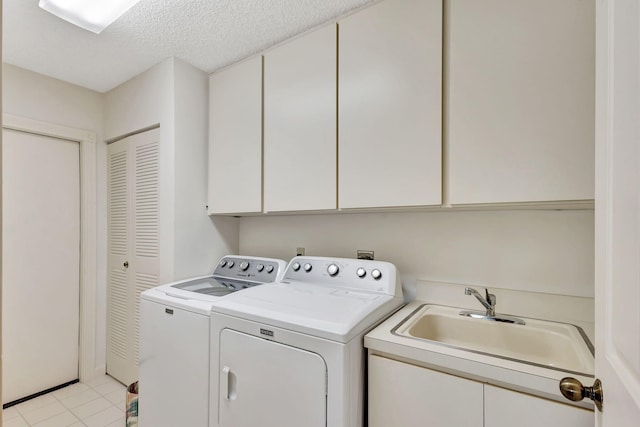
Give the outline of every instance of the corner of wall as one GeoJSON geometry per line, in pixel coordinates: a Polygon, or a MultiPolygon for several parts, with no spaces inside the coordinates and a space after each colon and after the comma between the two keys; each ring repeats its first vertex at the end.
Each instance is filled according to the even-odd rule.
{"type": "Polygon", "coordinates": [[[238,229],[237,220],[230,218],[216,218],[207,216],[208,178],[208,85],[209,79],[207,73],[177,58],[174,62],[175,83],[175,143],[174,147],[175,185],[174,209],[175,213],[174,231],[175,235],[175,276],[178,278],[210,273],[215,262],[224,255],[230,253],[237,253],[238,245],[238,229]]]}

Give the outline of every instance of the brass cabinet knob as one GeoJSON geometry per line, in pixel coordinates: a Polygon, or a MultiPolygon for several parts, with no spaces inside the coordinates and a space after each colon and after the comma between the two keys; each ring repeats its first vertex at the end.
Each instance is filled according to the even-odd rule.
{"type": "Polygon", "coordinates": [[[586,397],[592,400],[599,411],[603,411],[603,395],[602,384],[600,380],[596,379],[592,387],[584,387],[580,381],[574,378],[566,377],[561,379],[559,385],[560,390],[563,396],[569,400],[577,402],[582,400],[586,397]]]}

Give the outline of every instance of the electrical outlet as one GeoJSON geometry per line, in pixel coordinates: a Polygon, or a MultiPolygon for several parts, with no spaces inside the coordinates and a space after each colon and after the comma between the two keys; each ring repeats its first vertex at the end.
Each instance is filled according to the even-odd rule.
{"type": "Polygon", "coordinates": [[[304,256],[305,254],[305,248],[303,247],[297,247],[296,250],[296,256],[304,256]]]}
{"type": "Polygon", "coordinates": [[[374,251],[372,250],[357,250],[357,259],[372,260],[374,260],[374,251]]]}

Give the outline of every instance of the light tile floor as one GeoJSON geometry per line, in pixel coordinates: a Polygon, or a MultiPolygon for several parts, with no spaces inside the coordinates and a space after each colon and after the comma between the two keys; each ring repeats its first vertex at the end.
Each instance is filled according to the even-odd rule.
{"type": "Polygon", "coordinates": [[[78,383],[3,410],[3,427],[121,427],[125,426],[125,409],[126,387],[109,376],[105,375],[86,383],[78,383]]]}

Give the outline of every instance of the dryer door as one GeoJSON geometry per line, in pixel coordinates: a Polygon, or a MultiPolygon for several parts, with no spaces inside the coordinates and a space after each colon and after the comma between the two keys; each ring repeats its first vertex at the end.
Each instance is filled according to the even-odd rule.
{"type": "Polygon", "coordinates": [[[224,329],[220,337],[220,383],[219,419],[221,427],[322,427],[326,426],[326,400],[327,368],[325,362],[318,354],[235,331],[224,329]]]}

